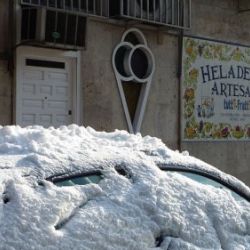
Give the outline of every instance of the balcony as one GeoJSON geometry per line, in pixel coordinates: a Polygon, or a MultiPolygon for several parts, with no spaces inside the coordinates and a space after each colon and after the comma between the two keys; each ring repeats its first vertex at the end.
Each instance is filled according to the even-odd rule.
{"type": "Polygon", "coordinates": [[[122,20],[133,20],[154,25],[166,26],[179,29],[189,29],[191,26],[191,0],[20,0],[22,5],[25,5],[37,7],[45,7],[45,8],[58,11],[69,12],[79,15],[90,16],[95,16],[122,20]]]}

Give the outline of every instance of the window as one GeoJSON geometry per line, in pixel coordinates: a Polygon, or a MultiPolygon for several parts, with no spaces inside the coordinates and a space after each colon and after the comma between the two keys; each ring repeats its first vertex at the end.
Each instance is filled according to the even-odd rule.
{"type": "Polygon", "coordinates": [[[65,69],[65,63],[63,62],[52,61],[42,60],[30,59],[26,59],[26,65],[28,66],[39,67],[54,68],[61,69],[65,69]]]}
{"type": "Polygon", "coordinates": [[[22,8],[22,13],[21,32],[21,39],[22,41],[27,40],[34,40],[36,37],[36,32],[37,14],[37,10],[33,8],[22,8]]]}
{"type": "Polygon", "coordinates": [[[232,186],[218,178],[214,176],[209,176],[207,173],[197,172],[194,170],[185,170],[175,169],[177,170],[172,169],[168,170],[167,168],[165,169],[161,169],[163,170],[167,173],[171,173],[175,175],[181,175],[187,178],[206,186],[211,186],[220,189],[228,190],[237,201],[246,200],[250,202],[250,195],[245,193],[236,187],[232,186]]]}
{"type": "Polygon", "coordinates": [[[129,131],[132,133],[136,133],[140,131],[142,121],[149,92],[155,69],[155,63],[154,56],[148,45],[145,37],[141,31],[133,28],[126,31],[123,35],[120,43],[116,47],[113,52],[112,61],[113,67],[116,77],[117,83],[126,117],[129,131]]]}
{"type": "Polygon", "coordinates": [[[92,183],[97,184],[103,179],[103,175],[99,172],[95,172],[91,173],[75,174],[73,174],[62,175],[51,177],[50,176],[47,180],[52,182],[56,185],[61,187],[62,186],[66,186],[85,185],[90,184],[92,183]]]}
{"type": "Polygon", "coordinates": [[[85,48],[86,26],[86,17],[79,15],[63,12],[28,6],[22,6],[21,31],[21,42],[26,42],[32,43],[32,42],[44,44],[48,46],[56,47],[85,48]]]}

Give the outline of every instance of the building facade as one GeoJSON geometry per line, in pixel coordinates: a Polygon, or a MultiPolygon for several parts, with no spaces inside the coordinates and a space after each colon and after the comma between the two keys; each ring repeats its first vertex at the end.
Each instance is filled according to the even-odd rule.
{"type": "MultiPolygon", "coordinates": [[[[233,71],[225,76],[224,67],[226,59],[210,58],[205,53],[207,47],[222,49],[218,53],[222,56],[224,46],[228,50],[247,48],[250,44],[250,5],[247,0],[224,0],[216,1],[194,0],[190,1],[184,0],[174,1],[164,0],[146,1],[128,0],[114,1],[110,0],[82,1],[14,1],[0,0],[0,125],[18,124],[22,126],[37,124],[52,126],[75,123],[101,130],[111,131],[115,129],[121,129],[159,137],[172,149],[187,150],[194,155],[237,177],[250,185],[250,136],[247,129],[250,128],[250,117],[247,104],[250,99],[248,94],[250,83],[248,79],[248,62],[241,63],[231,56],[226,65],[233,64],[236,70],[245,70],[245,79],[241,76],[242,84],[237,85],[236,76],[233,71]],[[211,108],[208,104],[211,100],[219,105],[218,89],[214,89],[214,98],[204,99],[205,94],[201,94],[192,87],[183,87],[189,78],[185,74],[187,60],[192,60],[194,66],[195,60],[192,53],[197,49],[197,64],[202,64],[201,57],[209,62],[199,66],[199,70],[204,70],[211,63],[213,78],[229,78],[229,87],[233,89],[225,98],[240,96],[237,100],[244,102],[244,108],[231,111],[230,117],[244,116],[244,119],[220,122],[220,115],[211,123],[206,110],[195,113],[198,108],[202,110],[202,105],[211,108]],[[203,128],[214,122],[216,131],[202,134],[203,128]],[[203,99],[201,106],[193,99],[194,93],[203,99]],[[188,113],[187,105],[191,105],[191,114],[188,113]],[[191,126],[191,115],[196,122],[191,126]]],[[[221,112],[229,117],[228,111],[221,112]]],[[[208,71],[203,74],[208,77],[208,71]]]]}

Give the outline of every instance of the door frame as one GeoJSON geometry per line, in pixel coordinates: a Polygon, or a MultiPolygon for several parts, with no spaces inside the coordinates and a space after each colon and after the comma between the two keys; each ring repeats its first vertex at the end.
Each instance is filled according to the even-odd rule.
{"type": "Polygon", "coordinates": [[[72,123],[80,125],[81,123],[81,112],[80,108],[82,103],[81,96],[82,96],[80,82],[81,78],[80,69],[81,56],[79,51],[73,51],[53,49],[37,47],[29,46],[20,46],[16,48],[15,61],[15,81],[14,102],[14,106],[13,104],[14,109],[13,113],[14,115],[13,119],[16,126],[20,120],[20,116],[21,112],[19,105],[20,100],[20,96],[17,94],[20,93],[20,86],[23,62],[22,61],[24,57],[44,57],[47,59],[57,60],[58,59],[72,59],[72,74],[73,78],[72,83],[72,108],[73,112],[72,123]]]}

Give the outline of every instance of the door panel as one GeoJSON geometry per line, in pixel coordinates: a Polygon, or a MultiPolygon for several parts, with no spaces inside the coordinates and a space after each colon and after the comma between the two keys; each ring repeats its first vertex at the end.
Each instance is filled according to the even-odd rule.
{"type": "Polygon", "coordinates": [[[73,101],[72,99],[74,79],[73,74],[75,65],[73,63],[75,61],[70,58],[60,58],[57,60],[54,58],[40,56],[27,56],[25,55],[20,58],[21,65],[17,66],[21,68],[18,71],[17,84],[18,85],[16,94],[17,98],[17,123],[22,126],[33,125],[41,125],[45,127],[53,126],[57,127],[61,125],[68,125],[73,123],[73,101]]]}

